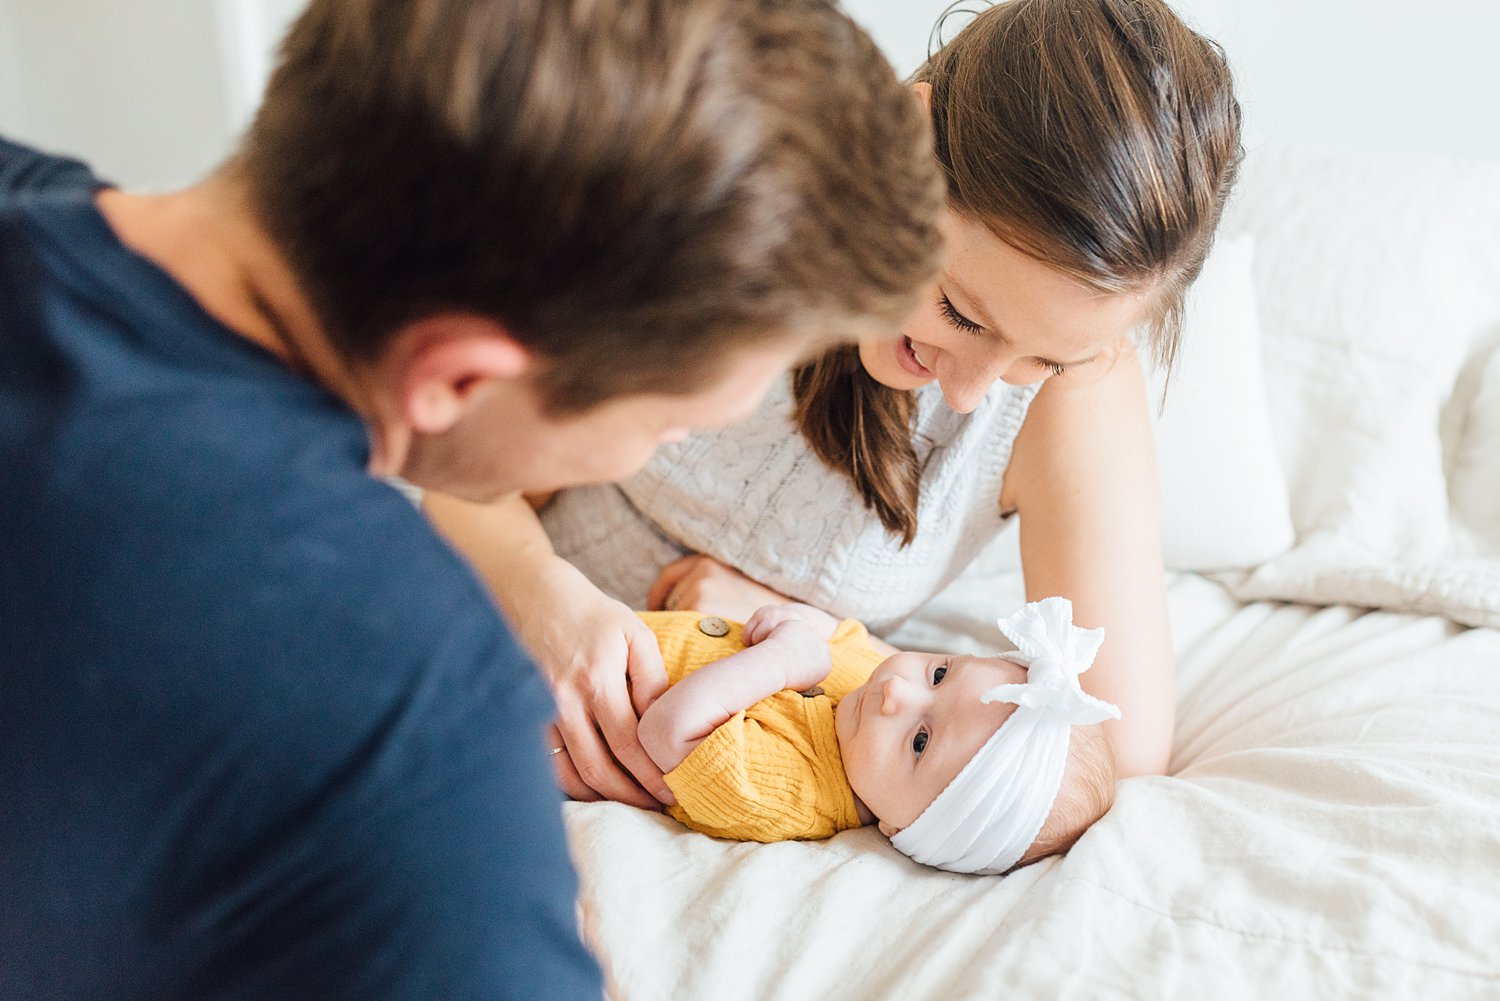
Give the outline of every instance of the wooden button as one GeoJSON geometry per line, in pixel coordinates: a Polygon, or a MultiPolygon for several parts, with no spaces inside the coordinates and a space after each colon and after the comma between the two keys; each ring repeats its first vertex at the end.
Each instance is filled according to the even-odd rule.
{"type": "Polygon", "coordinates": [[[702,633],[712,637],[722,637],[730,633],[730,627],[727,621],[717,616],[708,616],[699,620],[697,626],[702,633]]]}

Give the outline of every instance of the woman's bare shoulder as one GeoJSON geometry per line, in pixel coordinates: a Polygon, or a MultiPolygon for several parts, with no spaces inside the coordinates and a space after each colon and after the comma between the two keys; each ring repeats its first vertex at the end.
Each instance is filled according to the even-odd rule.
{"type": "Polygon", "coordinates": [[[1154,481],[1155,459],[1150,427],[1148,389],[1136,347],[1127,341],[1111,358],[1106,368],[1095,371],[1082,370],[1049,379],[1033,400],[1015,442],[1002,491],[1002,509],[1008,514],[1059,492],[1075,490],[1084,482],[1107,483],[1120,477],[1131,479],[1134,471],[1146,472],[1154,481]]]}

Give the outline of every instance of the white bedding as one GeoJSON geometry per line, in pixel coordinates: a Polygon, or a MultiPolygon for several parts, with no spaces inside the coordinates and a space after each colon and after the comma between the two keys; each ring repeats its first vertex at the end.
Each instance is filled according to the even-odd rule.
{"type": "MultiPolygon", "coordinates": [[[[1019,997],[1299,997],[1490,998],[1500,991],[1500,630],[1461,627],[1437,617],[1266,603],[1242,605],[1211,580],[1183,574],[1169,591],[1179,652],[1179,725],[1172,777],[1126,780],[1113,810],[1063,859],[1047,860],[1004,879],[958,876],[917,867],[869,828],[817,844],[733,845],[686,831],[667,818],[612,804],[568,806],[570,832],[585,887],[581,910],[586,931],[606,966],[617,1001],[1019,997]]],[[[965,609],[1020,600],[1020,580],[1011,575],[961,579],[938,603],[913,636],[971,646],[986,624],[965,609]]]]}
{"type": "MultiPolygon", "coordinates": [[[[1115,808],[1068,853],[1001,879],[943,874],[911,864],[870,828],[816,844],[732,845],[684,830],[668,819],[617,805],[569,805],[569,834],[583,882],[581,920],[612,981],[615,1001],[934,998],[1500,998],[1500,165],[1421,159],[1290,155],[1254,161],[1228,228],[1252,235],[1266,383],[1263,392],[1289,499],[1296,544],[1238,572],[1173,577],[1170,597],[1178,665],[1178,724],[1170,777],[1123,781],[1115,808]]],[[[1021,581],[998,546],[892,640],[911,648],[984,650],[999,641],[992,619],[1022,602],[1021,581]]],[[[1207,520],[1178,535],[1194,543],[1252,529],[1258,510],[1186,495],[1165,498],[1167,511],[1207,520]]],[[[1211,469],[1195,458],[1164,486],[1250,475],[1232,449],[1211,469]]],[[[1188,415],[1201,428],[1236,416],[1188,415]]],[[[1244,393],[1203,392],[1201,400],[1245,399],[1244,393]]]]}

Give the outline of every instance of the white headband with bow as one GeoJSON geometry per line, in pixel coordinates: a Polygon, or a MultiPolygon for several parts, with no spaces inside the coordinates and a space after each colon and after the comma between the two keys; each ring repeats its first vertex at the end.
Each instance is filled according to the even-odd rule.
{"type": "Polygon", "coordinates": [[[1120,718],[1119,707],[1082,692],[1077,677],[1090,667],[1105,637],[1102,629],[1084,630],[1072,624],[1072,601],[1058,596],[1026,604],[1012,616],[998,620],[1000,631],[1017,646],[1018,653],[1002,655],[1029,669],[1026,683],[998,685],[982,693],[981,702],[1012,702],[1018,707],[915,821],[891,838],[896,848],[920,863],[960,873],[1001,874],[1016,864],[1035,840],[1050,813],[1065,772],[1071,727],[1120,718]]]}

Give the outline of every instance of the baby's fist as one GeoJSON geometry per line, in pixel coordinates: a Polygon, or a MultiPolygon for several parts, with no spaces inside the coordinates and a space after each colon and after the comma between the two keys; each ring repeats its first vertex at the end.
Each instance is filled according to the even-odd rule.
{"type": "Polygon", "coordinates": [[[764,606],[755,611],[746,622],[742,634],[745,645],[750,646],[762,642],[776,630],[794,622],[804,625],[811,629],[825,642],[832,637],[839,624],[839,620],[813,606],[799,603],[784,603],[764,606]]]}
{"type": "Polygon", "coordinates": [[[832,664],[828,643],[832,630],[819,616],[838,624],[823,613],[805,606],[777,605],[760,608],[746,624],[742,635],[747,646],[763,644],[776,647],[776,654],[785,674],[784,687],[797,690],[809,688],[821,682],[831,670],[832,664]]]}

